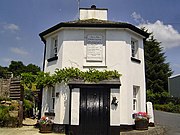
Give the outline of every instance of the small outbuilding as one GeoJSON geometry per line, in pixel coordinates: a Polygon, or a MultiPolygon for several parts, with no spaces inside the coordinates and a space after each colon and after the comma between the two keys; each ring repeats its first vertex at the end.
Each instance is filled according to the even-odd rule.
{"type": "Polygon", "coordinates": [[[40,36],[45,45],[44,60],[44,72],[54,73],[56,68],[62,69],[68,67],[73,67],[85,71],[91,69],[95,69],[100,71],[107,70],[116,70],[122,75],[120,79],[114,80],[107,80],[96,83],[88,83],[81,81],[72,81],[67,84],[57,84],[53,87],[47,87],[43,89],[42,104],[42,115],[50,115],[54,122],[54,131],[64,131],[69,134],[78,135],[119,135],[121,125],[122,126],[134,126],[134,121],[132,116],[134,112],[146,111],[146,95],[145,80],[144,47],[143,40],[148,37],[147,33],[131,24],[122,22],[109,21],[107,16],[108,12],[108,9],[102,8],[98,8],[94,5],[89,8],[80,8],[80,16],[79,20],[66,22],[62,22],[40,33],[40,36]]]}
{"type": "Polygon", "coordinates": [[[175,75],[168,78],[168,82],[169,90],[171,96],[180,98],[180,74],[176,75],[175,75]]]}

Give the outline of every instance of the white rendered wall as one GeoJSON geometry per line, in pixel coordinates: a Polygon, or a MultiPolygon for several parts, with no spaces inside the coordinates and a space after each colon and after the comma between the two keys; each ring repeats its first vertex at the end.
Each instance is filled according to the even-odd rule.
{"type": "Polygon", "coordinates": [[[79,117],[80,113],[79,115],[80,107],[80,89],[78,88],[74,88],[73,90],[72,88],[71,99],[71,125],[79,125],[79,117]]]}
{"type": "Polygon", "coordinates": [[[84,50],[83,52],[84,48],[84,30],[65,30],[64,33],[64,37],[63,50],[63,54],[62,67],[73,67],[81,69],[83,68],[84,50]]]}
{"type": "Polygon", "coordinates": [[[43,99],[42,102],[41,115],[42,116],[44,116],[44,113],[48,111],[48,101],[47,96],[48,98],[47,93],[47,88],[45,88],[43,89],[42,98],[43,99]]]}
{"type": "MultiPolygon", "coordinates": [[[[94,29],[93,33],[92,29],[78,28],[68,29],[66,28],[58,33],[58,38],[61,42],[59,43],[58,56],[58,61],[48,62],[46,60],[45,67],[45,72],[49,72],[53,73],[56,68],[71,67],[75,67],[81,70],[86,70],[91,67],[96,68],[99,70],[107,69],[108,70],[115,70],[119,71],[122,75],[120,79],[121,80],[120,95],[119,103],[120,111],[120,124],[130,125],[135,123],[132,118],[133,110],[133,85],[140,87],[139,95],[140,103],[138,111],[146,111],[146,105],[145,82],[144,60],[143,43],[143,38],[135,34],[128,30],[120,29],[108,29],[104,30],[100,29],[94,29]],[[85,41],[86,33],[100,34],[96,31],[99,31],[104,34],[106,40],[104,48],[105,54],[105,64],[99,65],[92,63],[88,63],[88,67],[86,61],[85,63],[86,58],[85,51],[85,41]],[[139,50],[139,60],[141,60],[141,63],[138,63],[131,61],[131,38],[137,39],[140,46],[139,50]]],[[[59,118],[59,123],[63,122],[64,112],[60,112],[60,116],[54,116],[59,118]]],[[[50,38],[47,38],[47,49],[46,54],[50,50],[48,49],[49,43],[50,38]]],[[[63,105],[62,108],[65,108],[60,99],[57,103],[63,105]]],[[[113,117],[111,123],[117,123],[113,117]]],[[[58,107],[57,110],[61,110],[58,107]]]]}
{"type": "Polygon", "coordinates": [[[60,92],[59,98],[60,102],[59,103],[61,104],[57,104],[55,110],[55,115],[59,116],[58,115],[61,117],[58,119],[54,119],[54,122],[58,124],[69,124],[69,107],[70,95],[70,91],[68,86],[64,84],[61,84],[58,88],[60,89],[56,89],[60,92]]]}
{"type": "Polygon", "coordinates": [[[119,103],[120,99],[120,89],[111,89],[110,92],[110,126],[120,126],[120,107],[119,103]],[[118,104],[117,106],[116,106],[112,104],[111,104],[113,97],[116,97],[118,104]]]}
{"type": "MultiPolygon", "coordinates": [[[[55,88],[56,97],[55,98],[55,106],[54,111],[55,115],[54,119],[54,123],[59,124],[69,124],[69,105],[70,95],[70,91],[68,86],[64,84],[57,84],[55,88]],[[58,93],[60,94],[57,94],[58,93]]],[[[45,116],[44,115],[45,112],[49,112],[48,103],[51,100],[47,98],[50,97],[46,94],[48,94],[48,90],[49,89],[45,88],[43,90],[42,102],[43,100],[42,105],[42,111],[41,116],[45,116]]]]}
{"type": "Polygon", "coordinates": [[[111,69],[111,70],[115,69],[119,71],[122,75],[120,81],[121,79],[120,96],[120,120],[121,124],[130,125],[134,123],[134,120],[132,119],[133,109],[133,85],[139,86],[140,88],[140,102],[141,100],[139,111],[145,111],[145,81],[144,66],[144,62],[143,55],[144,57],[142,46],[142,38],[139,37],[134,35],[133,34],[126,31],[109,30],[106,34],[106,40],[107,38],[106,44],[106,48],[107,52],[106,53],[106,57],[107,69],[111,69]],[[130,42],[132,37],[133,37],[138,40],[141,46],[141,48],[139,48],[139,59],[141,60],[141,64],[131,61],[131,49],[130,42]]]}
{"type": "Polygon", "coordinates": [[[103,20],[107,20],[107,10],[99,10],[95,9],[97,10],[89,9],[91,10],[84,9],[80,9],[80,20],[87,19],[93,19],[91,18],[96,19],[103,20]]]}

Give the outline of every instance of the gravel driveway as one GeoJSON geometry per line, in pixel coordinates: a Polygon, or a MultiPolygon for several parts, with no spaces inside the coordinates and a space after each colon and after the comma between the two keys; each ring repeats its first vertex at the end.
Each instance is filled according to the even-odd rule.
{"type": "MultiPolygon", "coordinates": [[[[24,126],[20,128],[0,128],[0,135],[45,135],[41,133],[39,133],[39,129],[35,128],[32,126],[24,126]]],[[[50,133],[46,133],[46,135],[62,135],[64,134],[50,133]]]]}

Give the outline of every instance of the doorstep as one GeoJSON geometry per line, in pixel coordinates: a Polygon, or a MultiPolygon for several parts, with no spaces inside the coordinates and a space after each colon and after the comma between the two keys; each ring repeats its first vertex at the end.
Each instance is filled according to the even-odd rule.
{"type": "Polygon", "coordinates": [[[165,128],[160,126],[156,126],[154,127],[148,127],[148,130],[135,130],[124,132],[120,132],[120,135],[164,135],[165,133],[165,128]]]}

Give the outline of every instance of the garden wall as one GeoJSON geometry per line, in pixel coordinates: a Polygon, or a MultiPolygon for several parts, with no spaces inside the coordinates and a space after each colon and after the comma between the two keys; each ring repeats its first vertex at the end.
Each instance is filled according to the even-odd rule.
{"type": "Polygon", "coordinates": [[[9,93],[11,79],[0,79],[0,97],[3,98],[8,98],[10,93],[10,91],[9,93]]]}
{"type": "Polygon", "coordinates": [[[23,116],[23,90],[20,84],[20,79],[14,78],[10,78],[12,79],[0,79],[0,127],[18,127],[22,126],[23,116]]]}

